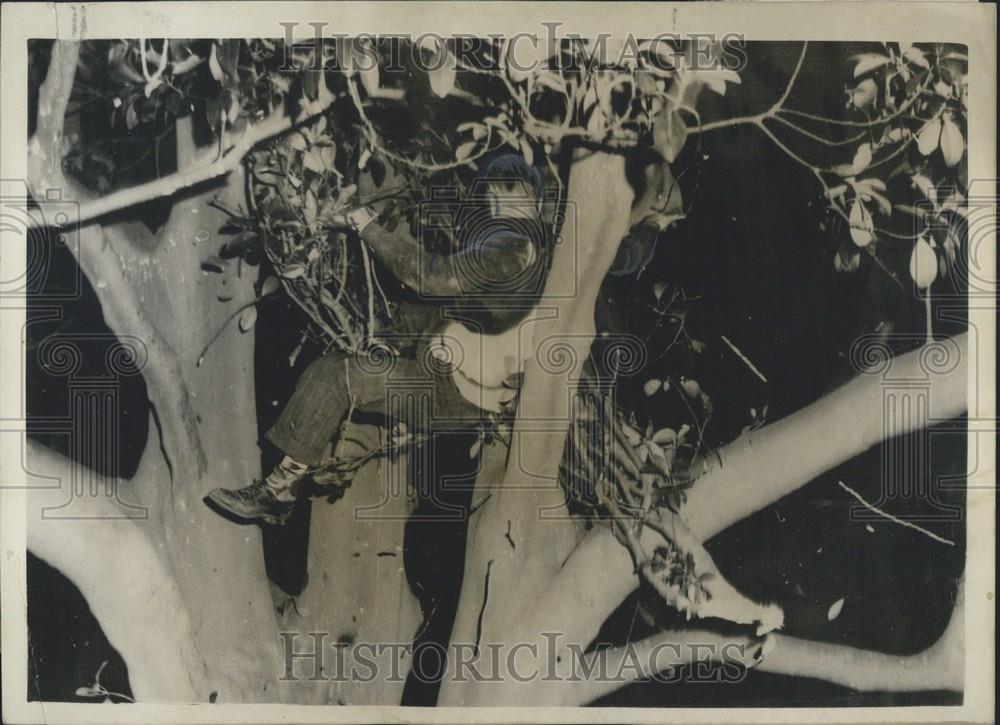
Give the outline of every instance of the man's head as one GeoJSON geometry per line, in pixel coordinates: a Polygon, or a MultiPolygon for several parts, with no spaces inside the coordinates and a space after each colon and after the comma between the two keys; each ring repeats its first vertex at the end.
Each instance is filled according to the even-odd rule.
{"type": "Polygon", "coordinates": [[[508,153],[495,156],[481,167],[470,189],[459,225],[461,264],[455,264],[456,273],[460,276],[465,297],[461,305],[469,323],[489,334],[495,334],[516,324],[535,305],[544,285],[547,258],[546,227],[541,214],[544,185],[543,177],[539,170],[527,164],[520,155],[508,153]]]}
{"type": "Polygon", "coordinates": [[[535,167],[528,165],[521,155],[508,153],[496,156],[484,167],[480,175],[483,184],[491,215],[496,218],[512,218],[535,219],[539,216],[544,187],[541,173],[535,167]]]}

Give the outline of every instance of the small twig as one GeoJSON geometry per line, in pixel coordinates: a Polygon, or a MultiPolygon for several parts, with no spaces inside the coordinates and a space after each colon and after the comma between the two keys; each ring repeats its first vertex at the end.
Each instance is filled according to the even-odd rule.
{"type": "Polygon", "coordinates": [[[744,363],[763,383],[768,383],[767,379],[756,367],[742,352],[739,348],[737,348],[725,335],[721,335],[721,339],[744,363]]]}
{"type": "Polygon", "coordinates": [[[932,539],[944,544],[955,547],[955,543],[908,521],[896,517],[879,509],[867,501],[857,492],[838,479],[838,485],[843,489],[849,493],[863,505],[867,509],[887,519],[905,527],[910,528],[924,534],[932,539]]]}
{"type": "Polygon", "coordinates": [[[376,324],[374,308],[374,290],[372,264],[366,243],[362,240],[360,243],[362,253],[363,265],[365,274],[367,298],[367,311],[368,319],[366,340],[369,344],[374,337],[376,324]]]}
{"type": "Polygon", "coordinates": [[[196,367],[200,367],[209,349],[223,333],[233,319],[249,308],[254,306],[271,294],[258,297],[251,301],[241,306],[229,315],[202,350],[196,362],[196,367]]]}

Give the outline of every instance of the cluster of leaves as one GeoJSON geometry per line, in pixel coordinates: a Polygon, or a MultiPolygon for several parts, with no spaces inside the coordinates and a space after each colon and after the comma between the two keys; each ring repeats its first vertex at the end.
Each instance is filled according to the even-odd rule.
{"type": "Polygon", "coordinates": [[[670,593],[671,598],[686,603],[685,610],[689,616],[698,604],[711,598],[711,593],[705,585],[715,577],[711,572],[697,573],[693,553],[683,551],[668,538],[661,546],[656,547],[647,567],[650,576],[662,581],[670,593]]]}
{"type": "MultiPolygon", "coordinates": [[[[656,145],[668,160],[674,157],[686,139],[685,118],[695,117],[694,100],[703,85],[724,93],[726,83],[740,81],[734,71],[691,69],[682,46],[646,43],[599,54],[589,40],[562,41],[554,55],[500,38],[480,42],[473,51],[459,49],[460,40],[427,37],[414,45],[405,40],[401,53],[391,45],[399,39],[365,38],[287,47],[280,41],[261,39],[101,41],[89,44],[81,78],[99,80],[111,131],[137,140],[155,137],[156,176],[161,176],[159,142],[178,118],[192,116],[201,141],[216,140],[221,151],[250,125],[278,113],[290,113],[327,93],[335,97],[322,120],[314,119],[251,155],[254,185],[251,209],[233,210],[235,235],[219,257],[238,254],[251,263],[265,256],[274,265],[287,292],[307,311],[319,335],[329,344],[355,350],[376,331],[390,311],[375,273],[344,223],[343,213],[376,197],[395,196],[386,221],[423,229],[418,211],[432,188],[447,187],[465,192],[481,158],[504,147],[520,152],[529,163],[553,165],[566,139],[618,146],[656,145]],[[390,193],[380,189],[387,172],[397,182],[390,193]]],[[[80,144],[75,159],[82,177],[96,178],[102,192],[149,178],[111,179],[114,164],[94,144],[80,144]],[[105,174],[89,174],[85,171],[105,162],[105,174]]],[[[447,232],[437,230],[422,241],[441,250],[454,248],[447,232]]]]}
{"type": "MultiPolygon", "coordinates": [[[[858,84],[847,91],[847,110],[852,118],[839,125],[861,131],[851,139],[864,139],[855,148],[852,162],[833,166],[825,175],[836,180],[825,184],[827,199],[850,241],[838,250],[833,263],[838,271],[853,272],[859,268],[861,249],[874,254],[878,244],[910,243],[909,272],[914,284],[922,291],[954,269],[960,250],[960,223],[967,191],[966,165],[962,163],[967,147],[967,57],[959,48],[937,44],[884,43],[881,51],[856,55],[853,74],[858,84]]],[[[806,117],[804,123],[816,120],[806,117]]]]}
{"type": "Polygon", "coordinates": [[[166,39],[160,40],[84,41],[68,116],[80,115],[79,123],[68,124],[71,145],[65,160],[67,170],[90,188],[102,194],[154,179],[176,171],[172,140],[177,118],[193,118],[201,142],[240,132],[251,122],[267,117],[280,101],[280,89],[271,84],[282,61],[280,44],[267,40],[208,40],[166,39]]]}
{"type": "Polygon", "coordinates": [[[322,115],[310,124],[302,127],[253,156],[250,166],[252,211],[238,222],[246,227],[230,244],[235,254],[249,255],[262,248],[289,296],[301,306],[329,344],[340,343],[342,347],[357,350],[361,342],[374,336],[377,322],[388,313],[388,301],[376,291],[373,269],[362,245],[345,223],[344,214],[356,206],[356,184],[347,182],[368,159],[361,159],[363,152],[352,136],[338,138],[337,129],[322,115]]]}

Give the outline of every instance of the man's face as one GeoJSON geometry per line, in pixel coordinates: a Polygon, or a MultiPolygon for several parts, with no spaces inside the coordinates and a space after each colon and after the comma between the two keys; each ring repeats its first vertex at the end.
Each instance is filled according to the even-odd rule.
{"type": "Polygon", "coordinates": [[[510,181],[502,180],[490,184],[488,188],[488,195],[491,206],[491,213],[494,218],[516,218],[532,220],[537,219],[539,215],[537,202],[538,196],[534,187],[525,181],[515,180],[510,181]]]}

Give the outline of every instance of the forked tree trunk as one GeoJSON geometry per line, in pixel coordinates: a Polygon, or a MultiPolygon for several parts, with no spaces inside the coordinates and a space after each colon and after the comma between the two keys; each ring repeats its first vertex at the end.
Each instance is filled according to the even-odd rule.
{"type": "MultiPolygon", "coordinates": [[[[77,261],[96,291],[109,326],[117,335],[138,339],[149,357],[144,373],[153,409],[150,437],[133,479],[118,482],[119,497],[146,509],[146,519],[84,523],[40,520],[37,507],[47,497],[40,492],[32,497],[29,512],[29,545],[78,585],[129,666],[132,689],[139,699],[240,700],[275,700],[278,641],[262,634],[274,632],[274,620],[256,528],[237,528],[210,511],[201,500],[214,486],[241,487],[260,473],[253,368],[254,336],[225,321],[233,310],[254,300],[255,269],[233,265],[219,276],[201,272],[201,259],[218,251],[224,214],[207,204],[216,198],[232,206],[242,202],[242,175],[236,172],[225,182],[178,200],[165,226],[154,236],[138,222],[82,229],[77,261]],[[150,647],[151,640],[184,653],[171,672],[162,648],[150,647]],[[226,329],[198,367],[200,350],[223,324],[226,329]],[[50,541],[71,539],[79,545],[54,553],[50,541]],[[136,599],[134,607],[124,608],[116,596],[123,589],[136,599]],[[114,636],[119,621],[142,626],[114,636]],[[217,299],[224,290],[232,299],[224,304],[217,299]],[[99,570],[82,577],[88,566],[99,570]]],[[[65,481],[69,463],[47,453],[32,459],[33,472],[55,474],[65,481]]],[[[189,123],[178,123],[178,160],[183,166],[196,156],[189,123]]]]}

